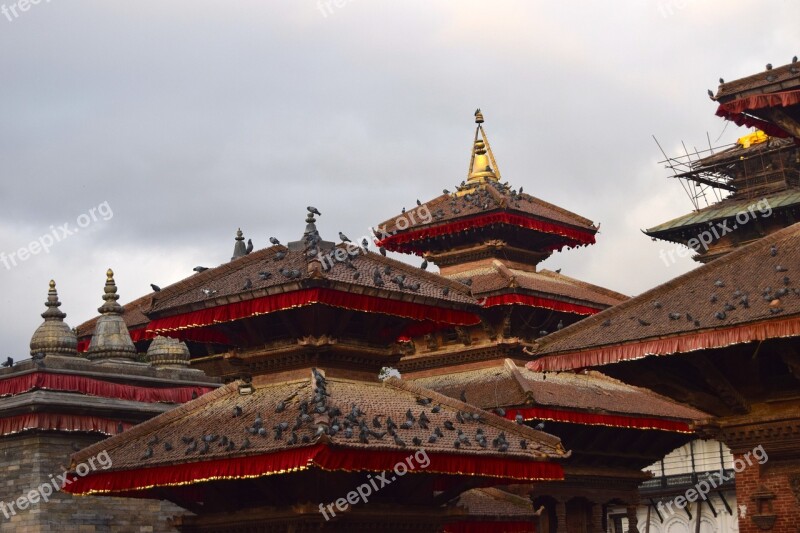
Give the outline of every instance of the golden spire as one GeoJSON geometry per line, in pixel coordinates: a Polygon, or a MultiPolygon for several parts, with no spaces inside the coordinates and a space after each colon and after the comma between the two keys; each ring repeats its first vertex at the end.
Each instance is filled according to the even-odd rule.
{"type": "Polygon", "coordinates": [[[476,110],[474,115],[477,126],[474,138],[468,174],[467,182],[477,183],[484,182],[488,180],[500,181],[500,173],[492,152],[489,142],[482,125],[484,118],[480,108],[476,110]]]}

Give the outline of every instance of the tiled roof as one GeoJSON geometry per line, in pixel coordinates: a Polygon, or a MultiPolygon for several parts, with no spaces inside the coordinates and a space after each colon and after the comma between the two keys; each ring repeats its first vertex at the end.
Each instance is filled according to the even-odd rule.
{"type": "Polygon", "coordinates": [[[568,457],[558,438],[511,422],[461,402],[392,377],[384,382],[363,382],[331,377],[324,381],[325,393],[322,403],[316,403],[315,389],[319,381],[310,374],[309,379],[275,382],[273,376],[257,376],[252,383],[254,392],[242,396],[237,389],[241,382],[232,383],[74,455],[73,460],[78,463],[102,450],[107,450],[113,461],[112,471],[191,463],[239,457],[258,456],[272,452],[302,448],[322,443],[356,452],[360,450],[398,450],[419,448],[423,443],[427,452],[540,460],[568,457]],[[491,443],[502,431],[510,443],[506,452],[491,443]],[[476,441],[477,430],[482,430],[489,443],[484,449],[476,441]],[[398,426],[394,431],[402,443],[386,432],[389,418],[398,426]],[[455,447],[459,430],[468,436],[469,443],[455,447]],[[337,432],[317,433],[320,425],[339,428],[337,432]],[[414,419],[407,430],[403,426],[409,410],[414,419]],[[433,442],[429,439],[438,429],[444,435],[433,442]],[[204,450],[205,437],[214,436],[204,450]],[[263,436],[252,428],[265,428],[263,436]],[[520,444],[521,438],[529,444],[523,449],[520,444]],[[287,429],[275,432],[280,423],[287,429]],[[427,424],[420,422],[424,411],[427,424]],[[369,433],[361,434],[361,424],[369,433]],[[146,458],[148,447],[152,450],[151,456],[146,458]],[[353,428],[352,434],[345,428],[349,425],[353,428]],[[316,406],[323,406],[319,415],[316,406]]]}
{"type": "Polygon", "coordinates": [[[491,487],[470,490],[465,492],[458,497],[456,506],[465,508],[469,514],[470,518],[484,517],[490,521],[533,520],[539,515],[534,510],[530,499],[515,495],[497,488],[491,487]]]}
{"type": "Polygon", "coordinates": [[[660,417],[690,421],[708,417],[705,413],[675,402],[646,389],[631,386],[595,371],[584,374],[564,373],[540,373],[517,367],[512,360],[507,359],[495,366],[459,372],[455,370],[445,374],[414,379],[416,384],[455,398],[461,397],[462,391],[469,403],[488,410],[500,407],[542,406],[592,412],[660,417]]]}
{"type": "Polygon", "coordinates": [[[421,229],[475,216],[503,211],[532,217],[541,220],[565,225],[592,233],[596,233],[596,228],[590,220],[525,193],[520,193],[507,186],[489,180],[487,184],[475,185],[468,183],[461,187],[466,191],[475,188],[469,194],[452,193],[440,195],[424,204],[432,215],[432,220],[428,223],[413,223],[420,219],[420,209],[416,207],[409,212],[400,214],[387,220],[378,226],[388,233],[397,232],[398,234],[421,229]],[[397,223],[402,220],[404,226],[411,222],[410,226],[404,229],[399,228],[397,223]],[[415,212],[414,220],[408,213],[415,212]]]}
{"type": "MultiPolygon", "coordinates": [[[[790,319],[800,315],[800,224],[794,224],[726,255],[629,300],[545,337],[540,340],[535,355],[540,356],[570,352],[590,352],[601,347],[699,334],[745,325],[790,319]]],[[[727,344],[747,341],[732,338],[727,344]]]]}
{"type": "Polygon", "coordinates": [[[553,297],[557,299],[567,299],[603,308],[617,304],[627,299],[625,295],[548,270],[534,272],[505,267],[498,259],[474,269],[460,271],[449,276],[452,280],[472,279],[472,295],[479,298],[493,294],[506,293],[510,291],[528,291],[544,297],[553,297]]]}
{"type": "Polygon", "coordinates": [[[745,92],[750,93],[762,92],[766,88],[778,87],[782,90],[790,90],[800,87],[800,63],[792,63],[785,65],[721,84],[715,98],[724,101],[728,100],[732,97],[736,97],[745,92]]]}
{"type": "MultiPolygon", "coordinates": [[[[463,285],[409,265],[360,248],[345,261],[334,260],[333,250],[323,254],[327,263],[333,266],[328,270],[310,268],[310,263],[320,264],[307,256],[303,250],[290,250],[280,244],[256,251],[248,255],[192,276],[155,294],[152,307],[147,313],[166,311],[191,306],[208,307],[227,300],[241,301],[269,294],[275,294],[304,287],[312,279],[316,282],[323,280],[333,283],[340,283],[356,293],[363,293],[365,289],[377,290],[384,297],[413,300],[419,303],[450,304],[473,306],[477,304],[463,285]],[[383,285],[379,286],[374,281],[377,271],[383,285]],[[403,278],[402,286],[395,280],[399,275],[403,278]],[[210,296],[205,295],[204,290],[212,291],[210,296]]],[[[344,245],[340,244],[335,248],[345,251],[342,255],[347,256],[344,245]]]]}
{"type": "MultiPolygon", "coordinates": [[[[707,228],[709,222],[732,218],[741,213],[748,213],[748,207],[755,205],[760,201],[767,201],[771,209],[780,209],[800,205],[800,189],[791,189],[765,195],[757,199],[729,197],[719,202],[694,212],[679,217],[646,230],[646,235],[658,237],[669,240],[663,233],[668,233],[677,229],[690,228],[696,226],[702,226],[698,229],[696,237],[707,228]]],[[[762,216],[756,208],[756,216],[762,216]]]]}

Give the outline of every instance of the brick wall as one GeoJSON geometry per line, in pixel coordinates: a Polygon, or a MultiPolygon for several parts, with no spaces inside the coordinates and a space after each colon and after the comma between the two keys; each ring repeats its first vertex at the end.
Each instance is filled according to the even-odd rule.
{"type": "MultiPolygon", "coordinates": [[[[791,489],[789,482],[789,476],[793,474],[800,474],[800,461],[787,461],[781,462],[771,459],[761,466],[756,462],[736,474],[736,481],[737,499],[739,507],[739,533],[763,533],[751,518],[753,514],[758,514],[757,502],[752,499],[752,495],[763,488],[775,495],[772,504],[773,508],[772,512],[777,518],[771,531],[773,533],[800,533],[800,503],[791,489]],[[746,506],[746,511],[743,518],[741,506],[746,506]]],[[[742,454],[734,454],[735,459],[744,460],[742,454]]],[[[765,514],[769,512],[765,503],[761,512],[765,514]]]]}
{"type": "Polygon", "coordinates": [[[30,533],[49,532],[111,533],[174,532],[168,523],[169,517],[187,512],[171,503],[153,500],[99,497],[75,497],[63,492],[54,492],[47,503],[41,501],[20,512],[14,504],[15,515],[8,508],[8,503],[15,501],[35,488],[50,482],[50,475],[56,477],[64,472],[75,446],[84,447],[98,440],[85,435],[53,434],[10,436],[0,439],[0,471],[2,475],[0,483],[0,501],[7,503],[5,510],[9,518],[0,511],[0,532],[30,533]]]}

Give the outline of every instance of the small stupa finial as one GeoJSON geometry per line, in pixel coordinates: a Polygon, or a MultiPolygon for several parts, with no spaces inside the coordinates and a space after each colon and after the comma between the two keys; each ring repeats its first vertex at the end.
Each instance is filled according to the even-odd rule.
{"type": "Polygon", "coordinates": [[[32,337],[30,344],[30,352],[32,356],[41,353],[73,356],[77,354],[77,338],[74,332],[64,321],[67,315],[60,310],[61,303],[58,298],[55,281],[50,279],[47,300],[45,304],[47,308],[41,315],[46,321],[38,328],[32,337]]]}
{"type": "Polygon", "coordinates": [[[109,268],[106,273],[107,278],[105,283],[103,297],[104,303],[98,310],[102,316],[97,320],[87,353],[87,357],[91,360],[116,359],[134,359],[136,355],[136,348],[132,341],[122,315],[124,308],[117,302],[119,298],[113,270],[109,268]]]}
{"type": "Polygon", "coordinates": [[[231,261],[240,257],[244,257],[247,253],[246,246],[244,242],[243,232],[240,227],[236,233],[234,249],[231,261]]]}
{"type": "Polygon", "coordinates": [[[102,297],[105,303],[97,309],[101,314],[116,313],[120,313],[124,310],[117,302],[119,296],[117,293],[117,287],[114,278],[114,274],[113,270],[109,268],[106,273],[107,278],[104,289],[104,293],[102,297]]]}
{"type": "Polygon", "coordinates": [[[484,121],[484,117],[479,107],[475,112],[474,114],[475,118],[475,122],[478,124],[482,124],[484,121]]]}
{"type": "Polygon", "coordinates": [[[473,143],[467,180],[471,185],[483,183],[488,180],[497,181],[500,179],[500,174],[485,132],[482,126],[484,122],[484,115],[479,107],[474,114],[477,126],[473,143]]]}

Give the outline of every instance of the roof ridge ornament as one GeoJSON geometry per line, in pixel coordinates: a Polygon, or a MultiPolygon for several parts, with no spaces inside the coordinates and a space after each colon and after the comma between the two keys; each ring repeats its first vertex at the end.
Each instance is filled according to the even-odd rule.
{"type": "Polygon", "coordinates": [[[132,360],[136,358],[136,347],[132,341],[127,327],[122,316],[124,309],[117,301],[119,297],[115,283],[113,270],[109,268],[106,273],[107,277],[103,297],[104,303],[98,310],[101,315],[98,319],[87,352],[87,357],[91,360],[126,359],[132,360]]]}

